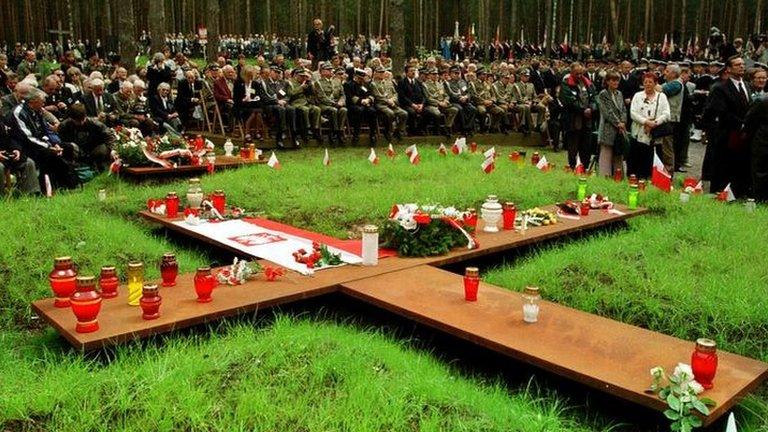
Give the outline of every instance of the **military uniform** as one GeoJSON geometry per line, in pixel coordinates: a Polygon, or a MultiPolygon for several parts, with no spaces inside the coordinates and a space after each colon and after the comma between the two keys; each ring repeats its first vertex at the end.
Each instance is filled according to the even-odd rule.
{"type": "Polygon", "coordinates": [[[485,126],[485,119],[486,115],[490,116],[489,126],[491,130],[498,127],[500,120],[504,117],[505,111],[493,102],[493,98],[491,84],[483,80],[478,79],[468,82],[468,91],[472,102],[477,110],[477,114],[481,120],[481,126],[485,126]]]}
{"type": "Polygon", "coordinates": [[[491,85],[491,92],[496,105],[502,109],[504,113],[502,117],[502,131],[506,132],[516,120],[517,109],[511,91],[511,86],[505,83],[500,79],[499,79],[491,85]],[[513,117],[515,121],[510,121],[513,117]]]}
{"type": "MultiPolygon", "coordinates": [[[[339,143],[342,141],[342,127],[346,121],[347,115],[347,110],[342,86],[340,82],[332,78],[324,78],[322,77],[314,83],[314,90],[315,100],[322,114],[330,119],[333,132],[339,143]]],[[[330,65],[324,65],[322,69],[328,69],[330,65]]]]}
{"type": "Polygon", "coordinates": [[[460,78],[458,79],[452,79],[444,82],[444,88],[449,97],[450,102],[459,109],[458,117],[460,121],[463,132],[471,135],[474,130],[474,125],[477,114],[477,108],[472,102],[469,92],[468,83],[464,80],[460,78]]]}
{"type": "MultiPolygon", "coordinates": [[[[300,130],[305,142],[308,138],[308,131],[311,127],[315,139],[319,139],[319,133],[320,115],[321,111],[319,107],[310,103],[313,98],[313,88],[311,82],[308,80],[301,84],[296,76],[295,78],[288,80],[288,89],[287,91],[290,105],[295,109],[298,117],[302,120],[300,130]]],[[[294,71],[295,76],[305,73],[304,70],[294,71]]]]}
{"type": "MultiPolygon", "coordinates": [[[[448,95],[445,91],[443,84],[437,80],[428,79],[424,84],[425,99],[427,107],[425,109],[430,112],[433,116],[438,116],[442,113],[445,117],[445,135],[449,136],[455,119],[459,112],[459,109],[451,103],[448,95]]],[[[433,69],[428,72],[430,75],[437,74],[436,70],[433,69]]]]}
{"type": "Polygon", "coordinates": [[[533,83],[519,81],[514,84],[513,93],[519,111],[525,126],[529,129],[536,129],[543,119],[543,113],[545,112],[545,108],[536,100],[536,91],[533,83]],[[537,120],[534,125],[532,113],[537,113],[537,120]]]}
{"type": "Polygon", "coordinates": [[[265,82],[267,91],[263,96],[259,94],[262,104],[269,105],[273,99],[276,108],[271,109],[279,116],[283,112],[285,119],[285,127],[280,126],[284,129],[288,129],[295,143],[298,143],[296,135],[296,109],[290,105],[287,90],[287,84],[284,80],[271,78],[265,82]],[[278,102],[285,101],[282,105],[278,102]]]}
{"type": "Polygon", "coordinates": [[[395,127],[395,122],[397,122],[396,131],[396,135],[398,139],[405,133],[408,117],[408,113],[397,105],[398,97],[392,81],[385,79],[374,80],[370,83],[374,100],[374,106],[377,112],[386,118],[385,128],[385,132],[387,140],[391,140],[390,133],[395,127]]]}
{"type": "Polygon", "coordinates": [[[353,141],[357,142],[359,138],[359,134],[362,122],[367,122],[370,129],[370,136],[371,144],[374,145],[376,141],[376,110],[374,106],[374,99],[371,90],[370,85],[364,81],[365,71],[358,69],[354,71],[355,79],[348,81],[344,84],[344,90],[349,113],[349,117],[353,127],[353,141]]]}

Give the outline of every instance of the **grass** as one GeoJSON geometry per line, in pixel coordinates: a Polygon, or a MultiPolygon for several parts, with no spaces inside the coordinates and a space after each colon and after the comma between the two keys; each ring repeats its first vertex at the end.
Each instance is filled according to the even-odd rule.
{"type": "MultiPolygon", "coordinates": [[[[360,324],[319,317],[300,319],[278,314],[272,323],[225,322],[204,333],[181,334],[116,349],[109,361],[86,359],[69,350],[52,329],[39,329],[29,313],[29,301],[50,295],[46,278],[54,255],[71,254],[84,272],[95,272],[106,262],[121,266],[133,258],[155,263],[165,250],[175,250],[183,272],[215,259],[206,249],[175,243],[134,216],[148,198],[163,196],[169,189],[184,193],[185,182],[136,186],[102,175],[79,192],[64,193],[50,200],[16,198],[4,204],[11,215],[4,224],[6,234],[0,254],[0,344],[7,349],[0,351],[0,430],[100,430],[104,429],[211,430],[588,430],[603,429],[618,420],[607,410],[598,414],[573,408],[553,387],[536,390],[508,386],[455,369],[403,341],[360,324]],[[107,188],[107,202],[96,201],[97,189],[107,188]]],[[[512,263],[486,272],[486,281],[515,290],[537,283],[547,298],[573,307],[690,340],[703,336],[714,337],[722,348],[768,362],[766,272],[768,257],[763,251],[768,237],[766,208],[748,215],[739,204],[725,205],[700,196],[683,206],[672,196],[651,189],[641,197],[652,214],[629,221],[627,229],[540,247],[512,263]]],[[[411,167],[402,152],[391,162],[380,148],[381,164],[372,167],[366,159],[369,149],[331,149],[332,165],[322,166],[322,148],[277,154],[284,168],[276,172],[261,165],[204,177],[204,190],[225,189],[230,201],[275,219],[344,238],[357,235],[356,226],[383,221],[392,203],[414,202],[477,207],[490,192],[526,208],[571,197],[577,180],[559,170],[544,174],[528,166],[520,169],[503,158],[490,176],[480,172],[481,155],[438,156],[434,147],[421,146],[422,164],[411,167]]],[[[768,430],[768,398],[764,387],[737,408],[741,431],[768,430]]],[[[621,202],[627,187],[593,177],[589,187],[621,202]]],[[[548,159],[562,166],[563,155],[547,155],[548,159]]],[[[148,264],[148,277],[158,277],[156,266],[148,264]]]]}

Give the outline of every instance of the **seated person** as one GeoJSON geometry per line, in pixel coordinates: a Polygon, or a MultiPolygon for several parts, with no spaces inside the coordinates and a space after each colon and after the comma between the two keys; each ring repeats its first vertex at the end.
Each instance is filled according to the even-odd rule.
{"type": "Polygon", "coordinates": [[[90,166],[98,171],[105,171],[112,162],[111,147],[115,137],[111,130],[98,120],[87,116],[83,104],[77,103],[70,108],[70,117],[60,123],[58,133],[61,139],[65,142],[75,143],[79,148],[78,162],[90,166]]]}
{"type": "Polygon", "coordinates": [[[34,161],[22,153],[22,149],[16,145],[13,141],[9,140],[4,126],[0,125],[0,194],[12,185],[6,183],[10,180],[10,174],[15,174],[17,177],[17,187],[22,193],[29,194],[40,194],[40,184],[38,178],[37,169],[34,161]]]}
{"type": "Polygon", "coordinates": [[[188,125],[192,118],[195,108],[199,106],[199,102],[201,97],[201,91],[203,87],[203,82],[197,78],[197,72],[194,70],[189,70],[184,73],[184,79],[178,82],[176,102],[176,107],[181,119],[183,125],[188,125]]]}
{"type": "Polygon", "coordinates": [[[172,128],[177,133],[182,131],[182,126],[178,113],[170,96],[171,90],[169,83],[162,82],[158,85],[156,94],[149,98],[149,106],[151,114],[155,121],[160,123],[164,129],[172,128]]]}
{"type": "Polygon", "coordinates": [[[32,87],[24,98],[24,102],[16,106],[7,120],[10,127],[10,136],[13,146],[21,149],[23,153],[32,158],[37,165],[41,179],[48,174],[52,187],[75,188],[80,182],[71,167],[74,159],[74,146],[61,141],[57,134],[53,132],[44,117],[44,109],[45,93],[32,87]]]}
{"type": "Polygon", "coordinates": [[[103,80],[97,78],[89,80],[90,86],[90,93],[83,97],[83,102],[86,113],[89,117],[93,117],[100,121],[108,125],[113,125],[117,124],[118,114],[117,109],[117,105],[112,94],[105,92],[105,88],[103,80]]]}
{"type": "Polygon", "coordinates": [[[219,107],[224,123],[229,125],[230,115],[234,105],[234,98],[233,93],[234,87],[234,83],[236,76],[236,71],[232,66],[226,65],[213,83],[213,92],[214,98],[219,107]]]}

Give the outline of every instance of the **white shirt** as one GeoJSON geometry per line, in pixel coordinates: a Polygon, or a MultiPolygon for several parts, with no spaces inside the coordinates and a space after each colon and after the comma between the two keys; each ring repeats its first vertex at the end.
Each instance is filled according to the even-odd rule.
{"type": "Polygon", "coordinates": [[[654,99],[649,99],[644,91],[640,91],[635,94],[630,105],[630,114],[632,119],[631,134],[639,143],[650,144],[652,139],[650,135],[646,134],[644,124],[647,120],[653,120],[658,124],[664,123],[670,119],[670,109],[668,101],[664,93],[656,92],[654,99]],[[658,110],[657,107],[657,100],[658,102],[658,110]]]}
{"type": "Polygon", "coordinates": [[[735,80],[734,78],[730,78],[731,82],[732,82],[739,93],[748,101],[750,100],[749,95],[743,80],[735,80]]]}

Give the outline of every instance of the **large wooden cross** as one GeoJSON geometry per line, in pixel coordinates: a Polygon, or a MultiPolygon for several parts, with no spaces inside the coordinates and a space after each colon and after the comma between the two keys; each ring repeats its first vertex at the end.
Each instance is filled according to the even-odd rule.
{"type": "Polygon", "coordinates": [[[70,35],[73,33],[69,30],[65,30],[63,29],[61,20],[57,20],[57,29],[49,29],[47,33],[56,34],[60,45],[62,48],[64,45],[63,37],[65,34],[70,35]]]}

